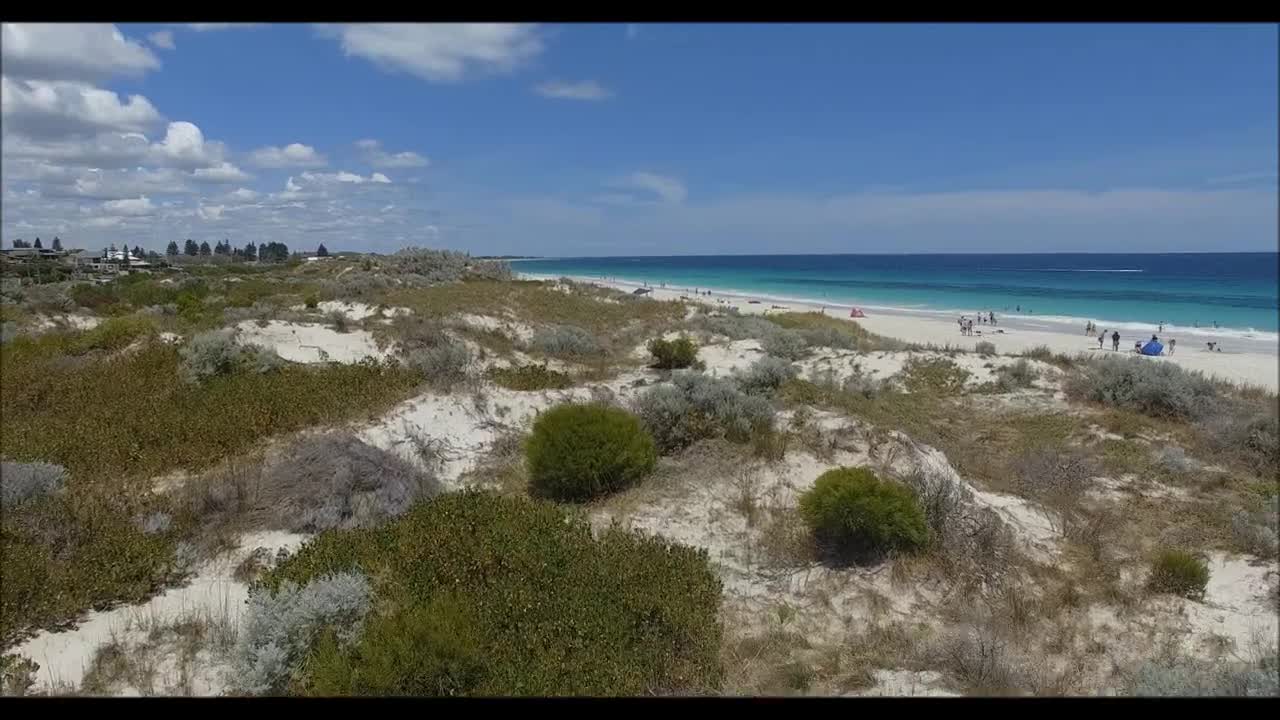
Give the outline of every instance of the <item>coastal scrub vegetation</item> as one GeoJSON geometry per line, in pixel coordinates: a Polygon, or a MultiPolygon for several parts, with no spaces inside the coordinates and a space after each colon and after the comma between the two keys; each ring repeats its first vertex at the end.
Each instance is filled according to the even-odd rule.
{"type": "MultiPolygon", "coordinates": [[[[444,495],[414,507],[404,516],[378,529],[324,532],[264,577],[252,592],[262,598],[339,573],[358,571],[369,579],[374,600],[357,633],[344,623],[328,622],[298,666],[291,685],[292,692],[495,696],[694,694],[714,691],[720,686],[720,582],[710,570],[706,552],[613,528],[594,538],[589,526],[547,502],[466,491],[444,495]]],[[[251,631],[246,643],[266,647],[251,631]]]]}
{"type": "Polygon", "coordinates": [[[523,364],[510,367],[492,368],[486,374],[495,384],[508,389],[520,391],[537,391],[567,388],[573,386],[573,380],[568,374],[550,369],[544,364],[523,364]]]}
{"type": "Polygon", "coordinates": [[[923,547],[928,539],[928,526],[913,490],[909,487],[880,479],[868,468],[838,468],[824,472],[799,500],[799,510],[823,553],[838,560],[864,561],[882,556],[889,551],[912,551],[923,547]]]}
{"type": "Polygon", "coordinates": [[[659,452],[669,454],[685,448],[699,440],[715,437],[724,437],[735,442],[744,443],[771,431],[775,410],[766,398],[745,393],[731,380],[714,378],[688,371],[674,374],[671,383],[654,386],[637,397],[633,404],[633,410],[653,436],[659,452]]]}
{"type": "Polygon", "coordinates": [[[654,359],[653,367],[657,369],[684,369],[697,366],[698,346],[689,338],[683,335],[673,340],[667,340],[660,338],[652,339],[647,345],[647,350],[654,359]]]}
{"type": "Polygon", "coordinates": [[[531,490],[540,496],[563,501],[584,501],[631,486],[653,470],[656,460],[654,440],[637,417],[621,409],[597,404],[580,405],[568,404],[546,411],[536,421],[526,445],[526,454],[531,490]]]}

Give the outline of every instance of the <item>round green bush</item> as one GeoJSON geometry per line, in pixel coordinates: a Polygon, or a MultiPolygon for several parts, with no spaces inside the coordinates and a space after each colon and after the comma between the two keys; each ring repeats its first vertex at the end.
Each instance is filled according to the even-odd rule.
{"type": "Polygon", "coordinates": [[[927,527],[925,517],[913,490],[906,486],[880,480],[871,470],[864,468],[836,468],[825,473],[816,480],[814,487],[801,496],[799,504],[800,513],[812,531],[822,551],[836,559],[858,561],[874,560],[893,550],[910,551],[921,547],[927,542],[927,527]]]}
{"type": "Polygon", "coordinates": [[[656,451],[653,438],[634,415],[620,409],[598,404],[572,405],[559,406],[542,414],[534,424],[531,436],[526,443],[526,458],[531,488],[536,495],[563,501],[582,501],[631,486],[651,471],[656,463],[656,451]]]}
{"type": "Polygon", "coordinates": [[[674,340],[670,341],[659,338],[651,340],[646,347],[655,359],[654,367],[658,369],[681,369],[696,366],[698,349],[696,344],[689,338],[684,335],[674,340]]]}
{"type": "Polygon", "coordinates": [[[1207,564],[1201,559],[1186,551],[1173,549],[1166,549],[1161,552],[1153,562],[1149,579],[1149,586],[1154,592],[1170,593],[1193,599],[1202,599],[1210,574],[1207,564]]]}
{"type": "Polygon", "coordinates": [[[357,569],[371,579],[374,601],[358,635],[345,644],[321,628],[291,691],[312,694],[524,696],[694,694],[717,692],[722,681],[720,607],[722,585],[710,568],[706,551],[615,528],[594,536],[589,524],[547,501],[466,491],[436,496],[379,528],[330,531],[320,534],[266,575],[251,592],[273,592],[287,580],[302,586],[315,579],[357,569]]]}

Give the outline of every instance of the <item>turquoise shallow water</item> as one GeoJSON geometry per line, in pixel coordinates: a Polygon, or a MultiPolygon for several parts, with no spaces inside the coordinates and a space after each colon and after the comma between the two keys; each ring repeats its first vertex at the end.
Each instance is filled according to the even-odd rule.
{"type": "Polygon", "coordinates": [[[521,273],[597,277],[641,281],[675,287],[712,289],[791,299],[945,314],[991,310],[1073,330],[1089,320],[1111,327],[1146,330],[1162,322],[1168,330],[1199,328],[1199,333],[1269,343],[1280,342],[1280,306],[1277,301],[1278,253],[1189,254],[833,255],[705,256],[565,258],[517,261],[512,266],[521,273]]]}

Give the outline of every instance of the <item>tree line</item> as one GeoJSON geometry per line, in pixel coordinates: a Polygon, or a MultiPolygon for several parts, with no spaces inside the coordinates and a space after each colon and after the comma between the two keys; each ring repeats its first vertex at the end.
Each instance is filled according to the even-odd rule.
{"type": "MultiPolygon", "coordinates": [[[[12,241],[12,247],[16,249],[19,248],[26,248],[43,249],[42,241],[37,237],[33,243],[19,238],[12,241]]],[[[55,236],[52,242],[50,250],[59,251],[63,249],[61,239],[55,236]]]]}
{"type": "MultiPolygon", "coordinates": [[[[211,246],[205,241],[198,244],[188,237],[181,249],[176,241],[169,241],[166,250],[166,255],[209,256],[215,255],[228,256],[239,260],[269,262],[285,262],[289,256],[289,250],[287,244],[276,242],[269,242],[259,246],[252,242],[247,243],[243,248],[232,247],[228,239],[211,246]]],[[[26,248],[43,249],[42,241],[38,237],[32,242],[19,238],[12,241],[12,248],[26,248]]],[[[158,258],[158,254],[154,252],[149,253],[140,246],[135,246],[131,251],[126,244],[123,249],[131,256],[142,259],[148,256],[158,258]]],[[[52,242],[51,249],[55,251],[63,251],[61,238],[55,236],[52,242]]],[[[315,254],[320,257],[329,257],[329,250],[321,243],[315,254]]],[[[117,252],[116,247],[113,243],[110,247],[110,253],[117,252]]]]}
{"type": "Polygon", "coordinates": [[[282,262],[288,260],[289,250],[285,243],[271,242],[258,246],[251,241],[242,248],[232,247],[228,239],[211,246],[205,241],[198,244],[191,239],[186,239],[184,246],[180,249],[176,241],[170,241],[166,249],[166,254],[170,256],[184,255],[191,256],[208,256],[215,255],[228,256],[239,260],[269,262],[282,262]]]}

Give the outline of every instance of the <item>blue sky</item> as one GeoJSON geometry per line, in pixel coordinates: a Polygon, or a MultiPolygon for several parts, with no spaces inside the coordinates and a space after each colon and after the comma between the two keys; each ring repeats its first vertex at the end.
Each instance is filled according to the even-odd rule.
{"type": "Polygon", "coordinates": [[[484,253],[566,255],[792,252],[927,252],[1275,250],[1277,239],[1277,28],[1265,25],[301,25],[249,26],[6,24],[4,30],[3,240],[59,234],[70,245],[139,244],[161,250],[170,239],[284,241],[292,247],[387,251],[408,245],[448,246],[484,253]]]}

